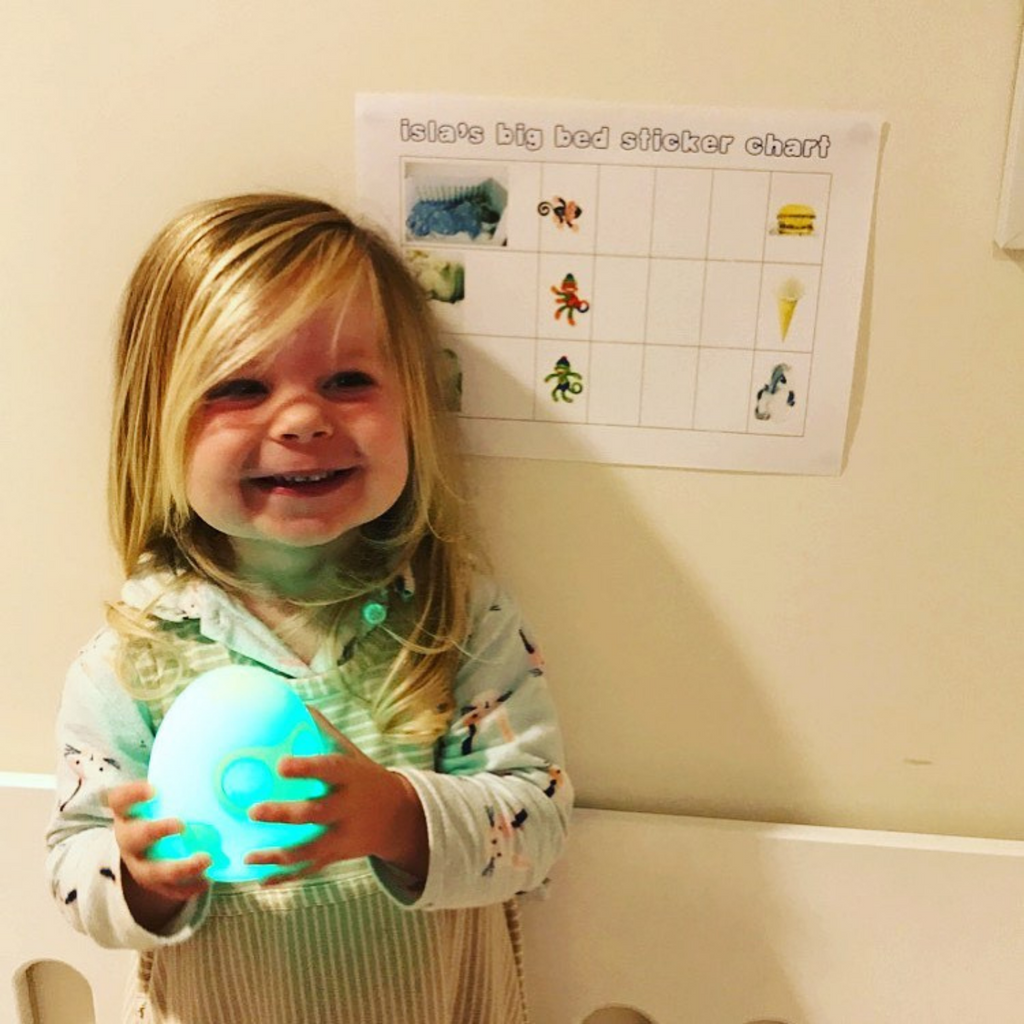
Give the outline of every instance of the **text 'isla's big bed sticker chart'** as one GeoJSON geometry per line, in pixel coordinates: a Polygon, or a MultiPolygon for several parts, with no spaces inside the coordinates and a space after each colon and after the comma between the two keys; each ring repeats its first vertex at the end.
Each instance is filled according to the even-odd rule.
{"type": "Polygon", "coordinates": [[[357,100],[359,193],[363,211],[393,236],[421,282],[445,330],[450,398],[462,417],[468,449],[478,454],[661,466],[799,473],[835,473],[841,469],[879,150],[881,120],[869,115],[722,110],[408,95],[362,95],[357,100]]]}

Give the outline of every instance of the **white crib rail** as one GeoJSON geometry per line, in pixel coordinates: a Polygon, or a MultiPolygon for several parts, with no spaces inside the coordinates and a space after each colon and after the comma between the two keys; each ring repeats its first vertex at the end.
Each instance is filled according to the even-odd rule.
{"type": "Polygon", "coordinates": [[[655,1024],[744,1024],[769,1020],[793,1024],[1001,1024],[1024,1020],[1024,843],[578,810],[567,854],[555,869],[548,900],[524,903],[527,970],[534,1024],[578,1024],[597,1008],[622,1004],[640,1010],[655,1024]]]}
{"type": "MultiPolygon", "coordinates": [[[[126,979],[132,963],[132,953],[104,950],[70,928],[51,899],[44,873],[44,831],[53,802],[53,779],[48,776],[31,776],[0,773],[0,818],[5,824],[5,836],[0,848],[2,926],[0,930],[0,1024],[30,1024],[28,995],[23,985],[16,989],[14,984],[26,967],[37,961],[58,960],[71,966],[87,979],[93,994],[95,1020],[101,1024],[113,1024],[120,1020],[126,979]]],[[[76,1020],[88,1024],[94,1019],[89,1007],[81,1006],[76,1020]]],[[[65,1013],[60,1020],[71,1019],[65,1013]]]]}
{"type": "MultiPolygon", "coordinates": [[[[797,1024],[1002,1024],[1024,1019],[1024,843],[763,824],[579,809],[576,813],[567,854],[556,867],[548,899],[527,898],[523,905],[528,987],[534,1024],[579,1024],[600,1007],[623,1004],[640,1010],[655,1024],[743,1024],[763,1020],[797,1024]]],[[[67,927],[45,888],[42,835],[52,800],[52,779],[0,775],[0,809],[7,831],[0,852],[3,915],[0,930],[0,974],[10,979],[32,961],[56,959],[75,967],[91,984],[99,1024],[118,1022],[131,953],[102,950],[67,927]]],[[[11,981],[0,983],[0,1024],[21,1024],[11,981]]],[[[79,1020],[92,1020],[84,1005],[79,1020]]]]}

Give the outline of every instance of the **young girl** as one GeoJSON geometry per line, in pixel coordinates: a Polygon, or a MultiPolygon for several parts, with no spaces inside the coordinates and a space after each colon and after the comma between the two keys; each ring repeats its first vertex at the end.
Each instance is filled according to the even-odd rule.
{"type": "Polygon", "coordinates": [[[169,224],[146,252],[127,289],[117,353],[110,489],[112,527],[128,580],[103,629],[70,669],[59,716],[58,806],[47,835],[53,894],[72,924],[104,946],[135,948],[140,954],[128,1020],[181,1024],[455,1024],[504,1024],[526,1020],[515,894],[539,886],[562,847],[572,800],[556,718],[535,647],[512,600],[477,571],[452,435],[443,400],[437,340],[424,297],[391,246],[326,203],[288,196],[250,195],[200,205],[169,224]],[[248,861],[279,866],[266,883],[209,883],[204,852],[177,861],[146,858],[156,840],[183,831],[180,820],[143,820],[132,809],[153,794],[145,779],[153,738],[175,697],[205,670],[229,664],[258,665],[284,677],[315,714],[338,753],[281,759],[280,774],[321,780],[328,792],[318,799],[257,804],[249,813],[256,820],[325,825],[319,837],[297,848],[255,851],[248,861]]]}

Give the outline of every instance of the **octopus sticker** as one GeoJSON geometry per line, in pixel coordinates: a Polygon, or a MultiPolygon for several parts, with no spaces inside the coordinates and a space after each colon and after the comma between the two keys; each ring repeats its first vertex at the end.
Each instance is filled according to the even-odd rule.
{"type": "Polygon", "coordinates": [[[560,286],[551,286],[551,292],[556,296],[556,307],[554,316],[557,321],[564,313],[569,326],[575,326],[576,322],[575,318],[577,314],[586,314],[590,308],[590,304],[578,295],[578,285],[573,273],[567,273],[563,279],[560,286]]]}
{"type": "Polygon", "coordinates": [[[572,369],[569,359],[563,355],[556,361],[553,371],[544,378],[545,383],[554,382],[551,392],[552,400],[556,402],[561,401],[572,403],[575,396],[583,392],[582,375],[572,369]]]}

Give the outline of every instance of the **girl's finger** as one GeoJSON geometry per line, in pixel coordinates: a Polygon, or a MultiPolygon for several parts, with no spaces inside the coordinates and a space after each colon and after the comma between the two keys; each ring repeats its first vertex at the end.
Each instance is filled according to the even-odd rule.
{"type": "Polygon", "coordinates": [[[212,859],[206,854],[200,853],[178,860],[154,862],[144,858],[134,858],[126,862],[130,870],[132,877],[139,886],[155,891],[168,898],[183,899],[202,893],[209,887],[209,882],[205,877],[205,871],[212,865],[212,859]]]}
{"type": "Polygon", "coordinates": [[[248,865],[259,866],[273,866],[286,869],[289,877],[299,871],[311,870],[318,865],[318,859],[311,848],[314,844],[310,843],[290,848],[275,848],[253,851],[245,856],[244,863],[248,865]]]}
{"type": "Polygon", "coordinates": [[[208,854],[200,853],[183,859],[148,863],[154,864],[161,882],[177,888],[200,884],[205,885],[205,881],[202,877],[204,873],[212,864],[212,859],[208,854]]]}
{"type": "Polygon", "coordinates": [[[282,867],[290,865],[297,865],[307,862],[309,858],[295,852],[295,848],[269,848],[248,853],[244,859],[244,864],[256,866],[275,866],[282,867]]]}
{"type": "Polygon", "coordinates": [[[131,852],[135,852],[141,854],[159,840],[168,836],[180,834],[185,831],[184,823],[176,819],[162,819],[155,821],[140,819],[120,828],[115,828],[115,832],[120,835],[119,845],[129,848],[131,852]]]}
{"type": "Polygon", "coordinates": [[[312,824],[329,825],[337,818],[337,809],[333,800],[329,796],[310,800],[267,802],[254,805],[248,810],[250,820],[270,823],[293,824],[312,824]]]}
{"type": "Polygon", "coordinates": [[[317,873],[322,867],[314,862],[305,862],[293,870],[282,871],[269,876],[261,881],[261,887],[269,888],[307,877],[317,873]]]}
{"type": "Polygon", "coordinates": [[[138,780],[113,788],[107,793],[106,800],[108,808],[117,816],[128,817],[133,806],[151,799],[155,794],[153,787],[145,780],[138,780]]]}
{"type": "Polygon", "coordinates": [[[345,769],[342,757],[337,754],[326,754],[322,755],[298,756],[290,756],[282,758],[277,765],[278,772],[285,778],[314,778],[329,784],[339,781],[345,769]]]}

